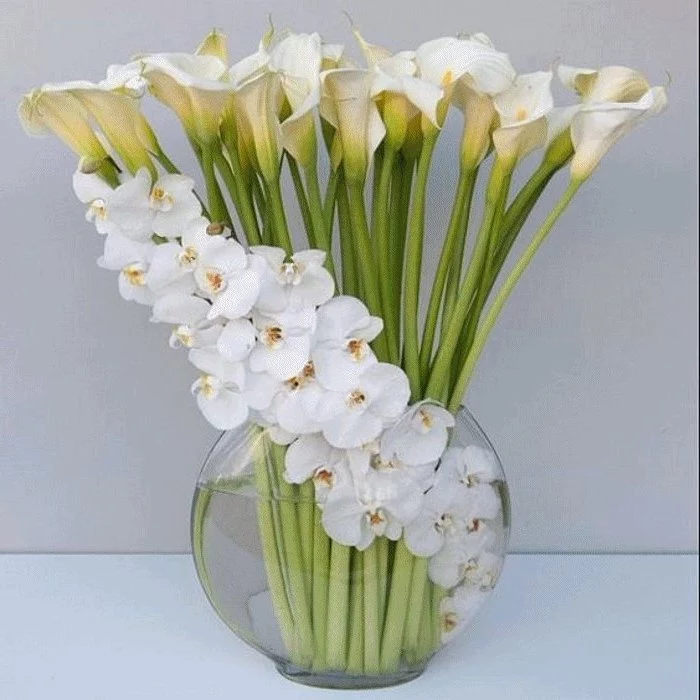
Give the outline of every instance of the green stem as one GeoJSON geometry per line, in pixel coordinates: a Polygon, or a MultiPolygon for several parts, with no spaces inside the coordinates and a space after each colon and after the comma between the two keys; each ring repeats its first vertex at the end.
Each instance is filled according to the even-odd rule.
{"type": "MultiPolygon", "coordinates": [[[[456,190],[451,215],[433,283],[426,317],[420,354],[420,372],[422,377],[426,377],[429,371],[441,303],[448,273],[453,266],[455,259],[455,250],[462,233],[466,233],[465,221],[467,217],[474,189],[476,174],[475,170],[461,171],[456,190]]],[[[458,272],[461,265],[457,265],[458,272]]]]}
{"type": "Polygon", "coordinates": [[[317,247],[326,252],[326,256],[325,267],[336,282],[336,275],[331,244],[331,238],[327,221],[324,211],[324,204],[322,200],[315,160],[305,169],[305,176],[311,220],[315,233],[317,247]]]}
{"type": "Polygon", "coordinates": [[[365,673],[372,675],[378,674],[380,669],[380,646],[381,636],[379,612],[379,575],[377,546],[375,541],[363,552],[364,564],[363,575],[364,597],[364,659],[365,673]]]}
{"type": "Polygon", "coordinates": [[[223,152],[217,149],[214,155],[214,161],[227,187],[241,222],[249,245],[260,245],[262,241],[260,231],[251,196],[251,192],[244,182],[241,168],[235,153],[231,149],[227,149],[229,153],[229,159],[227,159],[223,152]]]}
{"type": "Polygon", "coordinates": [[[376,540],[377,550],[377,556],[379,579],[379,618],[381,623],[384,619],[386,611],[387,597],[387,586],[389,558],[389,540],[385,537],[381,537],[376,540]]]}
{"type": "Polygon", "coordinates": [[[363,597],[363,575],[362,571],[363,553],[353,548],[351,559],[350,606],[349,638],[347,664],[347,673],[361,676],[364,672],[364,629],[363,610],[364,606],[363,597]]]}
{"type": "Polygon", "coordinates": [[[307,593],[307,599],[311,601],[310,606],[313,611],[313,569],[314,555],[313,551],[314,541],[314,523],[316,506],[315,501],[315,492],[313,482],[309,479],[298,487],[297,515],[298,519],[305,579],[305,589],[307,593]]]}
{"type": "Polygon", "coordinates": [[[425,133],[417,167],[416,183],[410,217],[405,269],[404,320],[404,352],[403,359],[404,367],[410,383],[412,400],[416,400],[422,396],[422,385],[419,355],[419,329],[418,324],[419,305],[427,187],[431,159],[438,134],[437,130],[425,133]]]}
{"type": "Polygon", "coordinates": [[[419,635],[416,647],[414,660],[417,662],[425,661],[435,647],[434,640],[435,636],[434,631],[437,622],[434,617],[432,607],[432,597],[434,584],[428,580],[424,587],[419,626],[419,635]]]}
{"type": "Polygon", "coordinates": [[[294,623],[287,595],[285,583],[285,566],[280,556],[277,541],[280,536],[280,529],[276,530],[275,523],[276,519],[273,512],[274,495],[267,467],[265,451],[265,440],[258,432],[258,436],[253,438],[255,453],[255,477],[258,496],[256,500],[259,532],[269,587],[276,618],[279,624],[283,641],[293,661],[299,662],[294,642],[294,623]]]}
{"type": "MultiPolygon", "coordinates": [[[[358,270],[360,277],[363,297],[371,314],[381,316],[382,312],[378,280],[377,262],[373,254],[372,243],[367,220],[364,197],[364,189],[362,183],[353,181],[348,183],[348,191],[350,214],[354,244],[357,250],[358,270]]],[[[380,361],[388,359],[388,349],[386,333],[381,333],[372,345],[380,361]]]]}
{"type": "Polygon", "coordinates": [[[329,575],[326,656],[327,664],[331,669],[344,670],[346,664],[349,620],[350,574],[350,560],[352,548],[331,541],[331,553],[329,575]]]}
{"type": "Polygon", "coordinates": [[[506,170],[501,166],[500,161],[495,161],[487,190],[486,201],[481,225],[472,257],[464,280],[460,287],[456,304],[432,367],[425,394],[426,396],[440,400],[450,377],[451,364],[479,281],[483,263],[487,255],[491,228],[500,196],[501,187],[507,174],[506,170]]]}
{"type": "Polygon", "coordinates": [[[390,189],[396,153],[393,149],[387,146],[381,160],[376,165],[380,168],[377,181],[376,196],[373,203],[372,226],[372,234],[375,246],[376,259],[388,268],[383,274],[379,274],[379,285],[381,308],[389,354],[389,361],[393,364],[398,364],[400,360],[400,318],[399,307],[394,307],[394,294],[391,276],[386,272],[393,268],[390,226],[390,189]]]}
{"type": "Polygon", "coordinates": [[[295,630],[298,647],[299,658],[303,665],[311,665],[314,653],[314,645],[309,598],[310,589],[307,588],[307,578],[301,536],[301,530],[295,501],[298,501],[298,491],[296,487],[286,482],[283,476],[284,464],[284,447],[270,443],[270,452],[277,476],[280,496],[279,506],[282,530],[283,545],[286,557],[286,564],[292,613],[295,623],[295,630]]]}
{"type": "Polygon", "coordinates": [[[328,592],[330,557],[330,540],[321,524],[322,511],[316,507],[314,515],[313,552],[312,616],[316,650],[314,661],[314,670],[322,670],[326,664],[327,625],[328,609],[328,592]]]}
{"type": "Polygon", "coordinates": [[[350,218],[348,194],[342,175],[339,184],[337,201],[342,264],[342,279],[343,293],[352,296],[358,296],[359,288],[356,259],[356,253],[353,238],[352,224],[350,218]]]}
{"type": "Polygon", "coordinates": [[[582,183],[578,181],[571,181],[565,192],[550,213],[514,267],[498,293],[475,337],[474,341],[452,393],[449,404],[449,409],[454,412],[458,409],[474,368],[489,335],[502,309],[517,283],[539,248],[560,216],[573,198],[582,183]]]}
{"type": "Polygon", "coordinates": [[[312,221],[310,209],[300,171],[296,160],[288,153],[286,153],[286,158],[294,187],[300,211],[306,232],[309,245],[310,248],[318,248],[318,243],[316,237],[316,231],[312,221]]]}
{"type": "Polygon", "coordinates": [[[210,213],[213,221],[225,223],[230,226],[232,226],[231,218],[228,211],[215,174],[213,155],[213,147],[201,148],[201,165],[205,181],[210,213]]]}
{"type": "Polygon", "coordinates": [[[408,612],[404,632],[404,648],[409,652],[413,654],[417,653],[421,619],[423,608],[423,602],[425,589],[428,582],[428,558],[416,557],[413,566],[410,591],[407,603],[408,612]]]}
{"type": "Polygon", "coordinates": [[[286,217],[279,180],[273,179],[266,182],[267,196],[267,201],[269,208],[273,230],[272,234],[277,245],[285,250],[288,255],[292,255],[293,249],[286,217]]]}
{"type": "Polygon", "coordinates": [[[407,611],[407,602],[409,595],[414,557],[408,550],[402,537],[396,544],[389,595],[381,646],[380,665],[382,672],[389,673],[397,670],[400,659],[404,627],[407,611]]]}

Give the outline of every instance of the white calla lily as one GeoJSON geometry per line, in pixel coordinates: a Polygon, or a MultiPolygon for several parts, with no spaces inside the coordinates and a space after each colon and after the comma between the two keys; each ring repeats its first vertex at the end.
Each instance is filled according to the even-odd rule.
{"type": "Polygon", "coordinates": [[[560,80],[565,86],[579,94],[583,102],[635,102],[648,92],[651,86],[645,76],[636,70],[622,66],[607,66],[599,69],[579,68],[562,64],[557,67],[557,73],[560,80]]]}
{"type": "Polygon", "coordinates": [[[646,118],[660,113],[667,106],[667,95],[664,87],[653,87],[635,102],[617,102],[585,103],[573,118],[571,124],[571,138],[575,151],[571,163],[571,175],[574,180],[580,181],[589,177],[607,151],[619,140],[646,118]]]}
{"type": "Polygon", "coordinates": [[[512,166],[533,150],[545,144],[547,139],[547,117],[553,108],[553,99],[550,88],[553,75],[550,71],[542,71],[518,76],[510,89],[494,97],[494,105],[499,117],[499,127],[492,134],[494,147],[500,159],[508,166],[512,166]]]}
{"type": "Polygon", "coordinates": [[[340,68],[321,73],[322,95],[320,105],[321,115],[337,129],[336,139],[341,148],[332,153],[333,167],[337,168],[342,160],[345,176],[348,181],[364,182],[375,151],[385,136],[386,130],[372,94],[375,79],[373,71],[347,68],[340,68]]]}

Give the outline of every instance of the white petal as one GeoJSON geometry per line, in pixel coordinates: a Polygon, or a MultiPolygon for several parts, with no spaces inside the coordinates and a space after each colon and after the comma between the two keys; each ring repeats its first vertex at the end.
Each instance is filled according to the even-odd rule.
{"type": "Polygon", "coordinates": [[[240,394],[224,389],[214,398],[207,398],[201,391],[196,394],[197,403],[205,418],[216,428],[220,430],[228,430],[233,429],[244,423],[248,416],[248,408],[240,394]]]}
{"type": "Polygon", "coordinates": [[[232,362],[237,362],[245,359],[250,353],[255,343],[255,331],[251,322],[246,319],[236,319],[228,321],[217,341],[217,348],[220,354],[226,359],[232,362]]]}
{"type": "Polygon", "coordinates": [[[224,291],[215,298],[209,314],[210,320],[220,316],[230,319],[239,318],[249,313],[256,301],[260,287],[260,278],[253,270],[244,270],[227,279],[227,285],[224,291]]]}
{"type": "Polygon", "coordinates": [[[194,348],[189,351],[188,358],[191,363],[201,371],[222,380],[227,383],[232,383],[241,389],[245,384],[245,370],[242,363],[235,363],[225,360],[218,352],[215,348],[194,348]]]}
{"type": "Polygon", "coordinates": [[[428,517],[418,517],[411,523],[405,526],[404,533],[406,546],[414,555],[424,557],[432,556],[438,552],[443,545],[444,539],[443,535],[439,532],[433,519],[428,517]]]}
{"type": "Polygon", "coordinates": [[[315,470],[321,467],[329,467],[331,454],[333,449],[325,439],[319,434],[310,434],[301,436],[287,448],[285,456],[286,478],[291,483],[301,483],[311,477],[315,470]]]}
{"type": "Polygon", "coordinates": [[[206,318],[210,305],[206,300],[187,294],[174,293],[160,297],[154,304],[152,320],[160,322],[193,326],[206,318]]]}
{"type": "Polygon", "coordinates": [[[362,542],[363,538],[362,522],[365,517],[364,507],[359,503],[351,486],[335,488],[330,493],[323,510],[322,523],[326,532],[334,541],[347,546],[356,546],[362,542]]]}

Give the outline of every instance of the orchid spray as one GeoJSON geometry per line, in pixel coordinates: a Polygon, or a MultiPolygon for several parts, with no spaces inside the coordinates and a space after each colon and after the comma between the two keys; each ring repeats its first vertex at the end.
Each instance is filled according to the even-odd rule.
{"type": "MultiPolygon", "coordinates": [[[[492,551],[492,526],[502,507],[495,484],[499,473],[489,454],[477,446],[448,447],[455,416],[490,333],[511,292],[566,207],[612,145],[638,123],[664,109],[667,94],[634,70],[617,66],[589,69],[559,65],[555,72],[576,97],[569,106],[554,107],[551,70],[518,75],[509,58],[481,34],[436,39],[398,53],[369,43],[354,29],[366,65],[360,66],[318,35],[269,30],[254,53],[230,65],[225,35],[212,31],[193,54],[149,54],[109,68],[104,81],[49,84],[26,95],[19,116],[30,133],[53,132],[79,156],[72,188],[105,242],[100,266],[118,272],[121,297],[150,307],[153,321],[171,326],[170,346],[183,349],[198,373],[190,390],[207,421],[224,432],[246,424],[258,442],[254,480],[261,498],[258,521],[270,592],[285,649],[297,667],[369,675],[393,673],[403,663],[427,658],[473,615],[499,574],[502,558],[492,551]],[[421,288],[428,185],[432,158],[445,121],[454,111],[462,121],[454,199],[431,287],[421,288]],[[177,114],[203,173],[203,192],[170,161],[139,105],[148,93],[177,114]],[[563,193],[515,261],[509,254],[543,192],[559,173],[563,193]],[[296,251],[289,228],[280,179],[284,168],[291,176],[308,243],[296,251]],[[534,151],[537,165],[518,192],[510,191],[514,173],[534,151]],[[471,209],[479,177],[485,181],[485,199],[479,217],[471,209]],[[422,295],[428,308],[422,324],[419,312],[422,295]]],[[[201,557],[198,529],[206,504],[195,513],[194,550],[201,557]]]]}

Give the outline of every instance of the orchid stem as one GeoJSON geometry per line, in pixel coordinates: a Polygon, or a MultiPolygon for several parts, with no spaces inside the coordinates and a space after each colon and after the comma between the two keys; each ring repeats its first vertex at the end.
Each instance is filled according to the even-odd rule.
{"type": "Polygon", "coordinates": [[[376,540],[363,552],[364,566],[363,570],[364,602],[364,657],[365,673],[375,675],[379,673],[380,665],[380,648],[381,636],[379,612],[379,577],[377,544],[376,540]]]}
{"type": "Polygon", "coordinates": [[[345,670],[347,658],[350,594],[350,561],[352,548],[331,540],[331,553],[329,575],[326,660],[329,667],[336,670],[345,670]]]}
{"type": "Polygon", "coordinates": [[[328,614],[329,573],[330,557],[330,540],[321,523],[321,510],[316,507],[314,511],[313,554],[312,610],[313,627],[316,646],[315,648],[314,669],[319,671],[326,667],[327,629],[326,625],[328,614]]]}
{"type": "Polygon", "coordinates": [[[356,549],[353,549],[351,557],[350,604],[349,641],[348,645],[347,674],[361,675],[364,671],[364,605],[362,565],[364,554],[356,549]]]}

